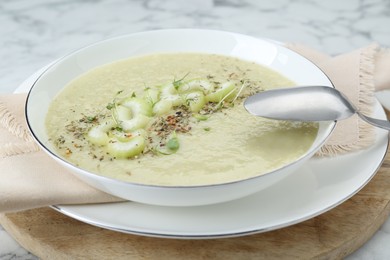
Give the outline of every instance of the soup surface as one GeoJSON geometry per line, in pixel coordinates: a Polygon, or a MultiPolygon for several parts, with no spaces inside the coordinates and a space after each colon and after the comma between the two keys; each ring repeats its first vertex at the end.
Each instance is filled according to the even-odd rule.
{"type": "Polygon", "coordinates": [[[251,94],[273,88],[293,86],[293,82],[281,75],[267,68],[254,63],[225,56],[196,53],[176,53],[174,54],[158,54],[127,59],[95,68],[70,82],[51,104],[46,119],[47,132],[51,142],[63,158],[80,167],[98,174],[136,183],[173,186],[214,184],[233,181],[262,174],[278,168],[300,157],[309,149],[317,134],[318,124],[270,120],[250,115],[243,106],[243,100],[251,94]]]}

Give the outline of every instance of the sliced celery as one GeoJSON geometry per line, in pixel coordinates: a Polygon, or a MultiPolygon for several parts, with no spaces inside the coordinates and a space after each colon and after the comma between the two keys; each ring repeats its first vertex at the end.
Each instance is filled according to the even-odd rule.
{"type": "MultiPolygon", "coordinates": [[[[149,129],[150,123],[154,116],[160,116],[172,113],[171,118],[181,114],[182,110],[175,113],[174,109],[182,106],[181,109],[185,106],[187,110],[192,112],[194,118],[200,121],[209,119],[209,115],[205,115],[210,107],[205,108],[207,102],[218,103],[217,107],[226,100],[234,102],[244,87],[244,83],[238,92],[234,83],[228,82],[221,84],[216,84],[206,79],[195,79],[184,81],[184,76],[183,78],[159,87],[145,89],[143,94],[135,95],[134,93],[119,100],[117,97],[107,105],[107,109],[111,110],[112,118],[103,122],[98,125],[91,128],[87,134],[87,139],[93,144],[105,146],[109,154],[116,158],[130,158],[141,154],[148,145],[149,149],[150,143],[146,144],[147,140],[153,137],[144,129],[149,129]],[[199,114],[202,109],[204,110],[199,114]]],[[[163,138],[166,142],[164,145],[153,148],[156,152],[162,154],[173,154],[179,149],[180,144],[174,129],[169,139],[163,138]]],[[[171,127],[176,125],[176,121],[168,118],[165,123],[171,127]]],[[[206,132],[210,129],[204,128],[206,132]]],[[[177,117],[181,120],[181,115],[177,117]]],[[[167,129],[167,131],[172,131],[172,129],[167,129]]]]}
{"type": "Polygon", "coordinates": [[[206,100],[204,95],[202,92],[198,91],[199,92],[192,92],[186,95],[185,98],[186,101],[191,111],[195,113],[199,112],[205,105],[206,104],[206,100]]]}
{"type": "Polygon", "coordinates": [[[112,109],[113,115],[114,118],[116,122],[127,120],[129,120],[132,118],[133,114],[131,110],[127,107],[121,105],[117,105],[112,109]]]}
{"type": "Polygon", "coordinates": [[[232,100],[235,96],[235,92],[237,91],[235,86],[234,83],[230,82],[226,82],[226,83],[221,84],[214,92],[207,95],[206,96],[206,101],[209,102],[219,102],[222,100],[232,100]]]}
{"type": "Polygon", "coordinates": [[[175,87],[172,83],[171,83],[161,86],[160,91],[161,91],[160,98],[162,100],[166,100],[172,102],[172,105],[173,107],[182,105],[183,104],[183,100],[182,98],[175,87]]]}
{"type": "Polygon", "coordinates": [[[133,117],[133,118],[129,120],[125,120],[120,122],[120,127],[126,132],[130,132],[138,129],[143,128],[148,124],[151,119],[151,118],[142,114],[140,114],[133,117]]]}
{"type": "Polygon", "coordinates": [[[111,128],[115,126],[115,122],[112,120],[107,120],[98,125],[91,128],[88,132],[86,138],[92,143],[98,145],[103,145],[107,144],[109,138],[108,137],[107,133],[111,128]]]}
{"type": "Polygon", "coordinates": [[[162,96],[161,99],[162,100],[170,101],[171,102],[173,107],[176,107],[184,104],[184,98],[183,100],[182,96],[178,95],[165,95],[167,96],[162,96]]]}
{"type": "Polygon", "coordinates": [[[144,138],[140,136],[136,136],[136,137],[131,138],[126,142],[122,142],[115,138],[111,138],[108,142],[107,146],[107,150],[110,155],[116,158],[130,158],[138,155],[143,152],[143,151],[145,147],[145,140],[144,138]]]}
{"type": "Polygon", "coordinates": [[[173,105],[172,101],[165,99],[158,101],[153,107],[153,113],[158,116],[163,115],[169,113],[172,109],[173,105]]]}
{"type": "Polygon", "coordinates": [[[131,132],[133,136],[140,136],[146,138],[148,135],[146,130],[144,129],[138,129],[136,130],[132,132],[131,132]]]}
{"type": "Polygon", "coordinates": [[[152,114],[152,105],[144,99],[135,97],[130,97],[121,102],[120,106],[121,105],[130,109],[132,113],[133,116],[140,114],[148,116],[151,116],[152,114]]]}
{"type": "Polygon", "coordinates": [[[127,142],[131,139],[135,137],[141,137],[145,138],[147,137],[147,133],[146,130],[142,129],[138,129],[134,131],[130,132],[126,132],[114,129],[108,133],[108,137],[111,138],[115,138],[119,141],[123,142],[127,142]]]}
{"type": "Polygon", "coordinates": [[[145,91],[145,97],[144,95],[145,100],[149,102],[152,106],[158,102],[160,98],[160,91],[158,89],[154,88],[147,88],[145,91]]]}
{"type": "Polygon", "coordinates": [[[213,91],[214,90],[214,86],[210,81],[202,79],[194,79],[185,82],[178,87],[178,91],[181,93],[187,93],[196,91],[200,91],[205,94],[207,94],[213,91]]]}
{"type": "Polygon", "coordinates": [[[160,88],[161,97],[162,96],[173,95],[177,95],[179,94],[174,84],[172,83],[167,83],[169,84],[162,85],[160,88]]]}

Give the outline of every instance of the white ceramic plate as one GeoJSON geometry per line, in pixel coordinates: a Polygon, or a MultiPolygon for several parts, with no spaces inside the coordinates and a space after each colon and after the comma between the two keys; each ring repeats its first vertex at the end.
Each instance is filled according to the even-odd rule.
{"type": "MultiPolygon", "coordinates": [[[[348,199],[364,187],[375,174],[384,159],[388,146],[388,132],[380,129],[376,129],[377,137],[375,144],[366,150],[332,158],[312,158],[294,175],[283,180],[269,188],[250,196],[238,200],[214,205],[191,207],[161,207],[129,202],[89,205],[67,206],[62,205],[53,207],[64,214],[84,222],[111,230],[128,233],[150,236],[174,238],[213,238],[237,236],[268,231],[292,225],[314,217],[331,209],[348,199]]],[[[44,68],[31,75],[15,92],[27,92],[35,80],[45,69],[44,68]]],[[[385,114],[379,103],[377,103],[374,117],[385,119],[385,114]]]]}
{"type": "Polygon", "coordinates": [[[377,92],[376,95],[377,98],[382,105],[384,107],[388,110],[390,110],[390,90],[382,90],[384,91],[377,92]]]}

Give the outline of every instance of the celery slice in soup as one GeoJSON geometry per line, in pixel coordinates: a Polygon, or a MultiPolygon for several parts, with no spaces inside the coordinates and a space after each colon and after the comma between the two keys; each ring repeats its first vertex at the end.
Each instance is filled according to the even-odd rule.
{"type": "Polygon", "coordinates": [[[152,114],[152,105],[144,99],[133,97],[131,97],[121,102],[121,105],[126,107],[130,109],[132,113],[133,116],[140,114],[148,116],[151,116],[152,114]]]}
{"type": "Polygon", "coordinates": [[[175,87],[172,83],[170,83],[160,87],[161,92],[160,99],[162,100],[166,100],[171,101],[173,106],[179,106],[183,104],[183,100],[181,96],[179,94],[175,87]]]}
{"type": "Polygon", "coordinates": [[[183,105],[184,101],[182,97],[179,95],[169,95],[165,96],[162,96],[161,100],[163,100],[170,101],[174,107],[178,107],[177,106],[183,105]]]}
{"type": "Polygon", "coordinates": [[[185,98],[191,111],[196,113],[197,112],[198,112],[205,106],[206,102],[205,96],[204,96],[202,92],[193,92],[191,93],[187,94],[185,98]]]}
{"type": "Polygon", "coordinates": [[[222,84],[215,90],[215,91],[207,95],[206,96],[206,101],[211,102],[219,102],[222,100],[230,100],[234,98],[235,96],[236,88],[234,84],[235,83],[227,82],[222,84]]]}
{"type": "Polygon", "coordinates": [[[107,132],[113,127],[115,127],[116,123],[112,120],[107,120],[98,125],[93,127],[88,131],[87,135],[87,139],[92,143],[98,145],[104,145],[108,142],[109,136],[108,138],[107,132]]]}
{"type": "Polygon", "coordinates": [[[203,92],[205,94],[209,93],[214,90],[214,86],[210,81],[202,79],[194,79],[185,82],[177,88],[180,93],[186,93],[190,92],[199,91],[203,92]]]}
{"type": "Polygon", "coordinates": [[[144,99],[132,97],[125,100],[121,105],[117,106],[117,112],[118,116],[117,121],[120,127],[126,132],[134,131],[140,128],[144,128],[148,123],[152,114],[152,105],[144,99]],[[131,114],[126,113],[125,108],[129,110],[131,114]]]}
{"type": "Polygon", "coordinates": [[[160,98],[160,91],[157,89],[153,88],[149,88],[145,90],[145,100],[149,102],[152,106],[158,102],[160,98]]]}
{"type": "Polygon", "coordinates": [[[139,155],[144,150],[145,146],[145,139],[141,136],[138,136],[131,138],[126,142],[122,142],[115,138],[110,139],[107,145],[107,150],[110,155],[116,158],[130,158],[139,155]]]}
{"type": "Polygon", "coordinates": [[[171,101],[169,100],[164,99],[159,101],[153,106],[153,112],[154,114],[159,116],[162,115],[169,113],[172,109],[173,105],[171,101]]]}
{"type": "Polygon", "coordinates": [[[138,129],[143,128],[148,124],[151,118],[147,116],[141,114],[139,115],[138,115],[129,120],[125,120],[120,122],[120,127],[126,132],[130,132],[138,129]]]}
{"type": "Polygon", "coordinates": [[[118,121],[130,120],[131,119],[133,115],[131,110],[128,108],[121,105],[117,105],[119,106],[115,106],[115,108],[111,111],[113,111],[113,115],[115,120],[118,121]]]}
{"type": "Polygon", "coordinates": [[[110,132],[109,133],[109,137],[115,138],[122,142],[126,142],[130,141],[131,138],[137,137],[141,137],[145,138],[147,137],[147,133],[146,130],[142,129],[138,129],[134,131],[130,132],[124,132],[119,130],[115,130],[115,129],[110,132]]]}

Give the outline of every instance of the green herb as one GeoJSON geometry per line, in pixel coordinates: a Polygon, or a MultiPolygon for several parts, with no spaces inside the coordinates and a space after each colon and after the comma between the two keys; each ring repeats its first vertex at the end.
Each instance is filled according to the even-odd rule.
{"type": "Polygon", "coordinates": [[[250,83],[249,82],[245,80],[242,80],[240,81],[242,84],[237,94],[231,103],[234,103],[237,99],[241,93],[246,87],[250,85],[250,83]]]}
{"type": "Polygon", "coordinates": [[[122,92],[123,94],[123,90],[118,91],[115,95],[114,100],[113,98],[112,102],[108,103],[106,107],[109,111],[110,110],[112,109],[116,106],[117,100],[117,96],[121,94],[122,92]]]}
{"type": "MultiPolygon", "coordinates": [[[[215,110],[218,110],[222,108],[225,100],[226,99],[237,89],[233,89],[225,95],[215,107],[215,110]]],[[[230,102],[232,103],[235,101],[230,102]]]]}
{"type": "Polygon", "coordinates": [[[194,114],[193,117],[198,120],[200,121],[204,121],[208,120],[209,116],[204,115],[200,114],[194,114]]]}
{"type": "Polygon", "coordinates": [[[97,120],[97,117],[95,116],[87,116],[86,118],[88,122],[93,122],[97,120]]]}
{"type": "Polygon", "coordinates": [[[166,146],[167,146],[168,149],[175,152],[179,149],[180,146],[178,138],[177,139],[176,135],[168,141],[166,146]]]}
{"type": "Polygon", "coordinates": [[[210,131],[212,129],[210,127],[206,127],[202,129],[205,131],[210,131]]]}
{"type": "Polygon", "coordinates": [[[172,83],[175,89],[178,90],[178,88],[182,85],[182,81],[188,76],[190,72],[188,72],[188,73],[184,75],[181,79],[177,80],[174,79],[174,81],[172,83]]]}
{"type": "Polygon", "coordinates": [[[115,107],[115,103],[113,102],[109,103],[108,103],[106,107],[109,111],[110,110],[115,107]]]}
{"type": "Polygon", "coordinates": [[[156,147],[153,151],[156,153],[166,155],[170,155],[176,153],[180,146],[180,144],[175,131],[174,133],[173,131],[172,137],[168,140],[166,144],[161,147],[160,146],[156,147]]]}

